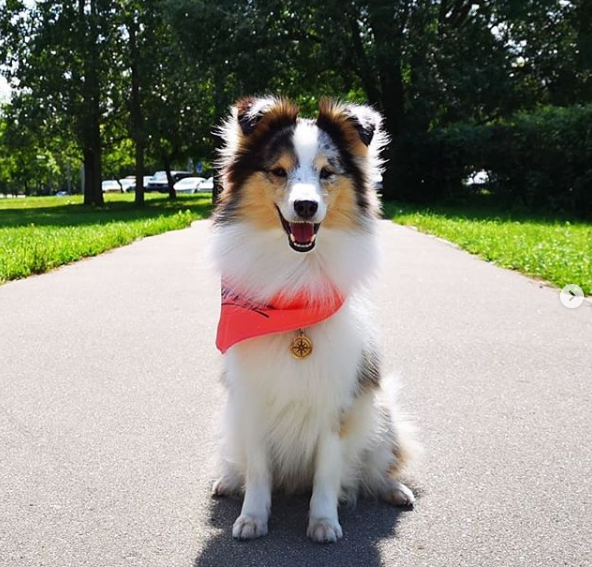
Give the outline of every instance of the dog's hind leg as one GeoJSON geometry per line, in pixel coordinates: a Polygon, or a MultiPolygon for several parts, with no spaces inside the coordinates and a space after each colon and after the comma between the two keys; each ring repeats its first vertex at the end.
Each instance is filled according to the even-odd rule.
{"type": "Polygon", "coordinates": [[[410,488],[400,481],[393,478],[391,478],[387,488],[383,494],[383,498],[386,502],[395,506],[399,506],[410,507],[414,505],[415,497],[410,488]]]}
{"type": "Polygon", "coordinates": [[[414,440],[409,424],[403,421],[395,421],[387,408],[383,407],[380,414],[378,442],[365,456],[363,460],[364,464],[363,489],[371,496],[378,497],[395,506],[413,506],[415,499],[413,493],[401,480],[401,474],[411,461],[420,448],[414,440]]]}
{"type": "Polygon", "coordinates": [[[240,494],[243,490],[244,481],[241,475],[237,469],[232,463],[224,462],[221,476],[214,482],[212,490],[212,496],[217,497],[235,496],[240,494]]]}
{"type": "Polygon", "coordinates": [[[390,450],[392,457],[387,473],[387,480],[386,489],[383,494],[384,500],[393,505],[398,506],[413,506],[415,499],[413,492],[399,479],[400,475],[411,459],[412,448],[408,447],[401,431],[396,431],[394,439],[390,440],[390,450]]]}
{"type": "Polygon", "coordinates": [[[397,455],[397,446],[389,446],[385,440],[370,453],[366,457],[363,485],[366,493],[370,496],[379,498],[394,506],[413,506],[415,499],[413,492],[400,480],[399,473],[400,475],[399,461],[397,455]]]}

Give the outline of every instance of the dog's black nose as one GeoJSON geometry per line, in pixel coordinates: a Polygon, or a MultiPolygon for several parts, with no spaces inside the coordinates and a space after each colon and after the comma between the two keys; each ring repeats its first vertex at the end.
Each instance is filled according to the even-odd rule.
{"type": "Polygon", "coordinates": [[[298,216],[304,219],[309,219],[313,217],[316,212],[318,208],[318,203],[314,201],[306,200],[298,200],[294,202],[294,209],[298,216]]]}

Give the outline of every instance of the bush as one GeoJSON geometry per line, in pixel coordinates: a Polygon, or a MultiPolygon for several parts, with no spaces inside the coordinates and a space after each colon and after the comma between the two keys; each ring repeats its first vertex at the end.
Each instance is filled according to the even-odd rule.
{"type": "Polygon", "coordinates": [[[402,137],[398,141],[392,166],[398,197],[415,201],[458,200],[469,195],[475,189],[462,183],[474,171],[484,170],[489,173],[490,182],[486,188],[504,204],[520,208],[559,211],[592,218],[592,105],[581,107],[549,108],[533,113],[516,115],[513,119],[482,126],[458,125],[421,134],[402,137]]]}

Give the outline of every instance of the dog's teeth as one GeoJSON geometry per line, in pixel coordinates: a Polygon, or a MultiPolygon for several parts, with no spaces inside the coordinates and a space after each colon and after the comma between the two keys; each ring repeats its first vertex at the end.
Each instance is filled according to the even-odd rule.
{"type": "Polygon", "coordinates": [[[310,243],[314,242],[316,238],[316,236],[314,233],[310,241],[310,243]]]}
{"type": "Polygon", "coordinates": [[[289,236],[292,242],[294,243],[296,242],[295,239],[294,235],[291,233],[290,232],[289,236]]]}

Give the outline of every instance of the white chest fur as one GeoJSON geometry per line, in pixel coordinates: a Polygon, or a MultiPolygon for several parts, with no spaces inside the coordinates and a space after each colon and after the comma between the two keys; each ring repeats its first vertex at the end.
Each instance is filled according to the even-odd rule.
{"type": "Polygon", "coordinates": [[[356,391],[358,366],[370,335],[359,310],[350,299],[334,316],[319,325],[306,329],[306,334],[314,343],[313,355],[305,359],[296,359],[291,355],[290,345],[297,332],[267,336],[240,343],[231,349],[226,356],[227,380],[234,419],[239,419],[239,429],[260,428],[268,444],[276,478],[282,484],[309,483],[317,440],[324,430],[338,430],[342,413],[352,405],[356,391]]]}

